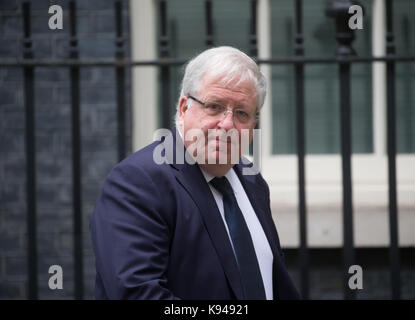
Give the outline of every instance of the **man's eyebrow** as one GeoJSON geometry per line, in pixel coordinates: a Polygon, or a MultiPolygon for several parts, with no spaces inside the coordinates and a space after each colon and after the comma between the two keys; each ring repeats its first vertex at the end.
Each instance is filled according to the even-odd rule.
{"type": "MultiPolygon", "coordinates": [[[[206,100],[207,103],[217,103],[225,106],[227,103],[226,99],[220,98],[222,97],[218,97],[212,96],[214,97],[208,97],[206,100]]],[[[243,104],[237,103],[239,104],[235,104],[234,107],[240,109],[247,109],[248,107],[248,106],[243,104]]]]}
{"type": "Polygon", "coordinates": [[[212,96],[214,97],[208,97],[206,100],[206,101],[211,103],[213,102],[215,103],[226,104],[226,103],[225,99],[218,97],[212,96]]]}

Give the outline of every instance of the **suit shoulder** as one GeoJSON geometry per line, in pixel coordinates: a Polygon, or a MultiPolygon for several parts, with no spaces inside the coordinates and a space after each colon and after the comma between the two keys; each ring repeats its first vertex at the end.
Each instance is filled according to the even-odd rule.
{"type": "Polygon", "coordinates": [[[151,181],[155,182],[156,179],[159,182],[166,179],[166,173],[168,172],[166,164],[158,164],[154,161],[153,156],[154,149],[160,144],[160,141],[156,141],[131,154],[114,166],[107,175],[106,180],[120,180],[135,184],[146,184],[151,181]]]}
{"type": "Polygon", "coordinates": [[[143,148],[131,154],[114,166],[114,169],[121,169],[124,171],[128,172],[132,170],[138,170],[151,171],[161,166],[156,163],[153,158],[154,150],[160,143],[160,141],[156,141],[143,148]]]}

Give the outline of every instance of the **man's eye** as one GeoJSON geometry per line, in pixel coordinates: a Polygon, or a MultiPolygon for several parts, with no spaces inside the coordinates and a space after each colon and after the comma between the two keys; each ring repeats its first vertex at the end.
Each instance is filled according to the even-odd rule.
{"type": "Polygon", "coordinates": [[[220,105],[212,104],[208,105],[207,104],[206,108],[212,111],[219,111],[223,108],[220,105]]]}
{"type": "Polygon", "coordinates": [[[242,110],[237,110],[234,112],[238,115],[236,116],[244,117],[248,117],[248,113],[242,110]]]}

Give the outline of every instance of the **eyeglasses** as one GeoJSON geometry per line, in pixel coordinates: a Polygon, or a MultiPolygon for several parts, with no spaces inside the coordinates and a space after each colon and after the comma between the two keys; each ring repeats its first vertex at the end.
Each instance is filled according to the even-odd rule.
{"type": "Polygon", "coordinates": [[[196,98],[188,94],[188,98],[189,98],[197,102],[201,105],[203,110],[205,114],[211,117],[222,120],[226,117],[227,112],[231,112],[234,122],[236,118],[236,121],[241,124],[248,124],[252,123],[257,120],[259,116],[258,112],[253,113],[249,113],[243,109],[238,108],[236,109],[229,109],[226,107],[215,102],[208,102],[210,101],[203,102],[196,98]]]}

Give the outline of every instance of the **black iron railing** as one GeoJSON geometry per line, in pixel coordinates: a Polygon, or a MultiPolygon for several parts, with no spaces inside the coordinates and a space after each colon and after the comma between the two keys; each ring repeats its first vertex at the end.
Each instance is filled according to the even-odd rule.
{"type": "MultiPolygon", "coordinates": [[[[256,59],[259,64],[275,65],[280,64],[290,64],[294,66],[296,97],[296,116],[299,198],[299,232],[300,238],[299,257],[301,291],[303,298],[309,298],[309,255],[307,241],[307,232],[305,180],[305,123],[304,66],[310,64],[339,64],[341,143],[343,189],[343,237],[344,294],[346,299],[355,299],[355,292],[348,287],[348,267],[354,264],[355,259],[353,235],[353,214],[351,152],[351,69],[354,63],[364,63],[385,62],[387,67],[387,144],[389,188],[390,270],[393,299],[400,299],[400,272],[398,234],[396,183],[396,146],[395,63],[400,62],[415,62],[415,56],[395,56],[393,25],[393,0],[386,0],[386,19],[387,23],[386,44],[386,55],[381,57],[358,57],[353,55],[352,43],[354,39],[353,32],[347,26],[348,15],[345,10],[353,3],[349,0],[333,0],[326,13],[335,19],[336,27],[336,34],[339,46],[335,57],[313,58],[305,57],[302,19],[303,15],[302,0],[294,0],[296,25],[294,57],[279,59],[257,59],[257,0],[251,0],[250,55],[256,59]]],[[[0,67],[22,67],[24,71],[24,85],[26,148],[28,254],[28,299],[36,299],[38,295],[36,229],[36,159],[34,87],[34,69],[38,67],[68,67],[70,71],[71,103],[72,110],[73,198],[75,288],[75,299],[82,299],[84,290],[83,281],[82,232],[81,144],[79,71],[84,67],[112,67],[116,69],[118,128],[118,156],[121,160],[126,154],[125,135],[125,68],[153,65],[160,67],[161,85],[162,125],[167,129],[170,125],[170,67],[184,64],[186,59],[173,59],[169,57],[169,39],[167,33],[167,22],[168,16],[166,0],[159,0],[159,59],[143,61],[135,61],[125,58],[121,13],[121,1],[115,1],[116,50],[115,59],[79,60],[76,24],[76,1],[69,1],[70,20],[70,59],[50,60],[46,59],[38,60],[33,57],[30,16],[30,2],[23,2],[23,57],[14,59],[0,59],[0,67]]],[[[208,48],[214,45],[212,10],[213,1],[205,0],[205,44],[208,48]]]]}

